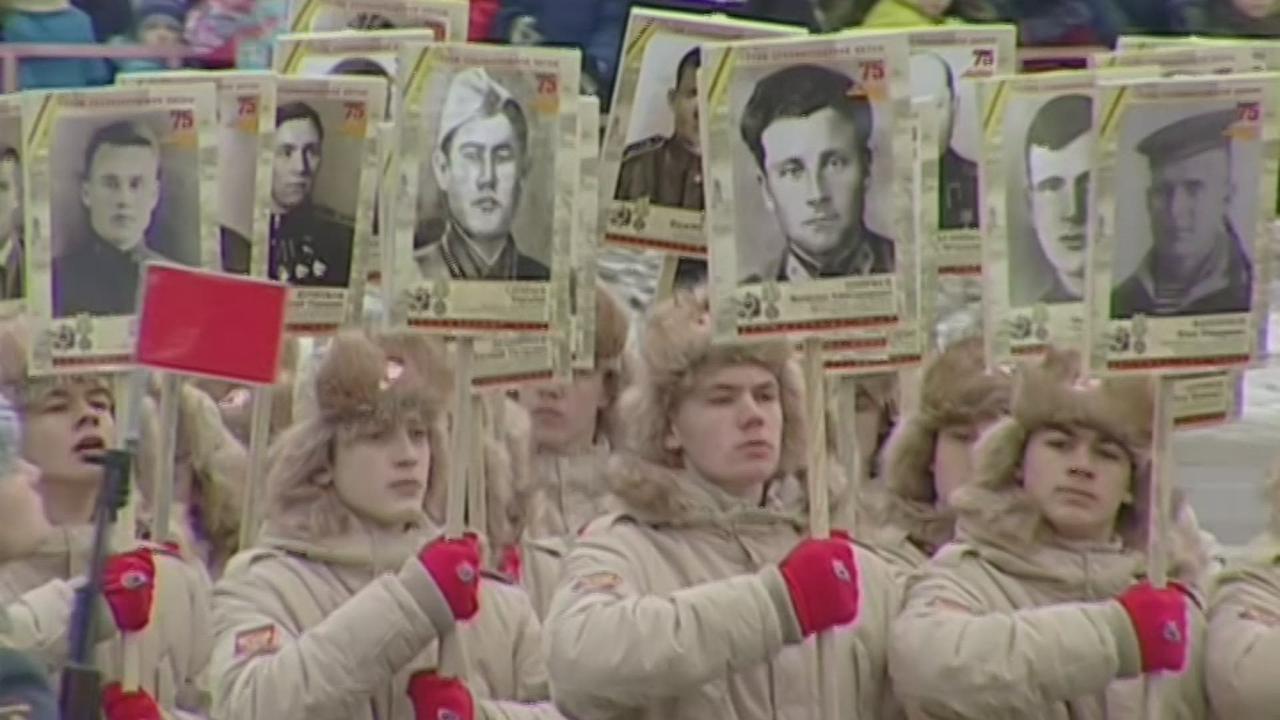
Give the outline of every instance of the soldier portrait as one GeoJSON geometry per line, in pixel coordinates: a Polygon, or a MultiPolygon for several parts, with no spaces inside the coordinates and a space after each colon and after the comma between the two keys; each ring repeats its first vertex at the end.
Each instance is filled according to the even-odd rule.
{"type": "Polygon", "coordinates": [[[1029,222],[1009,233],[1010,257],[1024,257],[1033,260],[1030,264],[1010,263],[1009,272],[1013,306],[1022,307],[1042,303],[1083,302],[1086,270],[1088,199],[1095,139],[1092,129],[1092,99],[1081,93],[1055,96],[1040,106],[1031,117],[1025,140],[1019,150],[1026,183],[1010,183],[1010,193],[1022,196],[1019,200],[1029,222]]]}
{"type": "MultiPolygon", "coordinates": [[[[121,119],[93,129],[73,177],[54,178],[53,196],[75,192],[83,220],[78,231],[63,237],[63,253],[52,260],[53,316],[66,317],[84,313],[98,315],[129,315],[135,311],[142,263],[148,260],[172,260],[154,248],[172,248],[173,238],[160,237],[152,230],[162,195],[162,151],[156,132],[145,122],[121,119]]],[[[59,213],[54,213],[55,237],[58,233],[59,213]]]]}
{"type": "MultiPolygon", "coordinates": [[[[738,121],[740,135],[751,157],[762,202],[775,221],[775,226],[762,231],[773,237],[767,245],[773,256],[763,264],[743,254],[739,270],[742,284],[761,282],[766,278],[786,282],[892,273],[895,266],[893,242],[868,228],[864,219],[867,193],[871,183],[873,115],[870,103],[850,77],[824,66],[801,64],[773,71],[754,84],[738,121]]],[[[740,217],[738,223],[739,231],[751,225],[740,217]]]]}
{"type": "Polygon", "coordinates": [[[525,108],[507,88],[493,79],[483,67],[470,67],[455,74],[449,81],[440,110],[438,132],[430,148],[429,170],[441,197],[437,215],[426,218],[416,232],[414,257],[423,279],[549,281],[550,267],[524,250],[514,228],[532,166],[529,143],[530,127],[525,108]]]}
{"type": "Polygon", "coordinates": [[[1230,213],[1235,192],[1250,190],[1236,181],[1233,172],[1240,158],[1235,157],[1228,133],[1238,116],[1235,108],[1187,115],[1157,129],[1139,140],[1134,150],[1150,171],[1144,198],[1117,198],[1117,212],[1141,213],[1143,223],[1148,227],[1152,245],[1134,272],[1112,291],[1111,317],[1124,320],[1138,315],[1171,316],[1248,312],[1252,305],[1253,266],[1230,213]]]}
{"type": "Polygon", "coordinates": [[[24,294],[24,249],[22,203],[22,170],[20,153],[14,145],[8,144],[7,138],[0,138],[0,301],[21,299],[24,294]]]}
{"type": "MultiPolygon", "coordinates": [[[[280,104],[277,110],[270,198],[271,212],[269,256],[269,276],[292,285],[339,288],[346,287],[349,281],[353,249],[354,229],[349,219],[317,201],[314,196],[320,174],[324,168],[326,129],[318,109],[306,102],[294,101],[280,104]]],[[[351,168],[334,167],[333,172],[345,172],[351,168]]]]}
{"type": "Polygon", "coordinates": [[[947,99],[940,122],[939,147],[938,221],[940,230],[976,229],[979,223],[978,204],[978,170],[976,162],[961,154],[955,147],[959,144],[957,119],[960,102],[954,68],[939,54],[927,50],[913,54],[911,66],[913,96],[936,95],[947,99]]]}
{"type": "Polygon", "coordinates": [[[697,91],[697,77],[701,62],[700,50],[695,46],[680,58],[674,77],[674,83],[666,92],[666,103],[672,118],[672,133],[651,136],[630,144],[624,149],[615,199],[625,201],[646,199],[656,206],[702,211],[704,204],[697,91]]]}

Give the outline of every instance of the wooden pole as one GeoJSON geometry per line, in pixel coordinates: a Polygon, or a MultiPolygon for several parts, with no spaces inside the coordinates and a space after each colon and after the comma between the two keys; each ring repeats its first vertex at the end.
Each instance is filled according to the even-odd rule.
{"type": "MultiPolygon", "coordinates": [[[[830,537],[829,491],[826,468],[827,460],[825,390],[825,373],[821,338],[811,337],[804,341],[804,359],[809,437],[807,475],[810,533],[813,538],[824,539],[830,537]]],[[[819,700],[822,720],[840,720],[835,669],[835,648],[831,631],[819,633],[816,639],[819,700]]]]}
{"type": "MultiPolygon", "coordinates": [[[[1172,509],[1171,440],[1174,428],[1173,415],[1173,396],[1174,378],[1161,376],[1152,380],[1157,383],[1152,454],[1150,495],[1148,499],[1148,539],[1147,554],[1148,578],[1153,586],[1164,589],[1168,584],[1168,555],[1167,540],[1172,509]]],[[[1159,676],[1149,674],[1144,677],[1145,717],[1151,720],[1161,720],[1165,684],[1159,676]]]]}

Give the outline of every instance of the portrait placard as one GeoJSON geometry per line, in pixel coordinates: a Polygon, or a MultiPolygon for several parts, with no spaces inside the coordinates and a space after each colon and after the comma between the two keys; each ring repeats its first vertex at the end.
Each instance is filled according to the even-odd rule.
{"type": "Polygon", "coordinates": [[[1275,218],[1277,155],[1277,84],[1280,74],[1258,73],[1223,76],[1117,80],[1100,77],[1093,118],[1098,131],[1095,167],[1094,237],[1089,248],[1090,309],[1087,332],[1091,368],[1098,372],[1184,373],[1189,371],[1238,367],[1253,363],[1265,345],[1265,317],[1270,264],[1269,229],[1275,218]]]}
{"type": "Polygon", "coordinates": [[[1192,36],[1164,35],[1120,35],[1117,39],[1115,47],[1117,52],[1123,52],[1147,50],[1195,45],[1205,42],[1207,38],[1192,36]]]}
{"type": "Polygon", "coordinates": [[[396,201],[397,256],[414,260],[398,263],[396,303],[403,303],[409,326],[444,334],[548,334],[559,306],[567,303],[572,260],[555,239],[573,237],[579,169],[577,104],[581,55],[575,50],[440,43],[402,49],[400,148],[403,191],[396,201]]]}
{"type": "Polygon", "coordinates": [[[799,338],[814,334],[830,335],[893,326],[901,317],[901,283],[914,281],[913,234],[901,227],[910,214],[904,206],[901,157],[912,157],[910,124],[899,121],[910,113],[907,46],[903,34],[870,32],[844,36],[704,44],[699,97],[708,203],[707,212],[714,336],[722,340],[781,335],[799,338]]]}
{"type": "Polygon", "coordinates": [[[15,94],[0,95],[0,319],[21,313],[24,309],[25,285],[25,248],[23,234],[23,187],[22,106],[21,95],[15,94]]]}
{"type": "Polygon", "coordinates": [[[118,74],[116,80],[117,85],[189,84],[193,82],[213,82],[217,95],[217,144],[218,148],[217,217],[222,272],[266,277],[269,228],[271,218],[270,187],[274,141],[276,94],[275,75],[266,71],[152,71],[118,74]]]}
{"type": "Polygon", "coordinates": [[[130,364],[133,346],[132,323],[136,313],[142,263],[150,259],[213,269],[220,268],[217,216],[217,173],[218,159],[215,85],[209,83],[26,93],[23,97],[24,233],[28,287],[27,306],[34,325],[30,362],[34,373],[120,370],[130,364]]]}
{"type": "Polygon", "coordinates": [[[982,275],[980,230],[982,201],[978,178],[982,144],[981,122],[977,94],[977,81],[999,75],[1013,75],[1017,69],[1016,28],[1004,25],[974,25],[910,31],[911,72],[911,97],[938,96],[948,98],[949,115],[943,118],[937,151],[939,167],[935,240],[938,272],[943,275],[978,278],[982,275]]]}
{"type": "Polygon", "coordinates": [[[436,40],[466,41],[468,34],[469,16],[469,3],[465,0],[293,0],[290,7],[289,30],[296,33],[356,30],[361,31],[376,31],[400,29],[427,29],[433,32],[436,40]]]}
{"type": "Polygon", "coordinates": [[[638,8],[632,10],[624,37],[623,48],[604,144],[600,176],[603,199],[607,204],[606,241],[628,247],[699,256],[705,255],[703,174],[696,84],[701,61],[697,47],[703,42],[805,35],[804,28],[684,13],[638,8]]]}
{"type": "MultiPolygon", "coordinates": [[[[301,33],[281,36],[276,42],[275,65],[277,72],[287,75],[322,76],[358,76],[379,77],[387,82],[386,111],[382,119],[393,120],[397,111],[397,74],[400,48],[409,43],[422,43],[436,40],[435,33],[429,29],[404,29],[400,30],[375,30],[356,33],[348,32],[301,33]]],[[[383,228],[393,228],[391,223],[383,223],[381,189],[389,177],[390,164],[383,160],[375,206],[375,216],[370,246],[365,249],[366,282],[378,284],[382,275],[381,250],[384,240],[383,228]]],[[[386,153],[393,152],[396,138],[383,147],[386,153]]],[[[395,204],[388,199],[388,212],[395,204]]]]}
{"type": "Polygon", "coordinates": [[[363,301],[365,254],[372,241],[379,168],[378,118],[384,117],[387,94],[385,79],[365,77],[317,77],[281,76],[278,81],[275,144],[270,194],[271,213],[267,277],[290,284],[290,302],[286,322],[288,333],[319,334],[333,331],[356,312],[363,301]]]}
{"type": "Polygon", "coordinates": [[[997,77],[978,84],[985,143],[980,177],[987,219],[983,226],[984,308],[985,353],[992,364],[1008,363],[1020,356],[1043,353],[1049,346],[1083,349],[1084,335],[1090,184],[1096,134],[1092,123],[1096,73],[1086,70],[997,77]]]}

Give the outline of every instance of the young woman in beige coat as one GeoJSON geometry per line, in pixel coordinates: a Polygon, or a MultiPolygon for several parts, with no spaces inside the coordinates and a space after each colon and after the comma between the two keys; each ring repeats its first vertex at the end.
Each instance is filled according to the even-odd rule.
{"type": "Polygon", "coordinates": [[[640,344],[638,377],[622,398],[626,446],[613,457],[606,477],[622,511],[592,522],[571,548],[547,623],[553,698],[566,715],[577,719],[746,720],[817,718],[816,672],[807,638],[825,629],[833,632],[842,717],[896,718],[884,657],[888,624],[898,605],[897,587],[885,563],[843,539],[806,540],[807,497],[794,477],[806,453],[802,382],[786,342],[712,346],[706,296],[681,293],[656,308],[640,344]]]}
{"type": "MultiPolygon", "coordinates": [[[[1136,720],[1143,717],[1143,672],[1167,673],[1159,716],[1166,720],[1196,720],[1207,717],[1203,683],[1203,617],[1194,587],[1156,589],[1144,583],[1147,525],[1144,511],[1150,489],[1148,461],[1153,405],[1150,382],[1139,378],[1077,382],[1074,357],[1054,355],[1042,365],[1019,369],[1011,414],[987,430],[975,449],[976,472],[971,482],[954,491],[951,502],[957,513],[957,542],[944,547],[908,581],[905,607],[893,626],[890,665],[896,690],[912,718],[992,720],[1136,720]]],[[[1195,530],[1175,524],[1169,577],[1193,584],[1204,562],[1195,530]]]]}
{"type": "Polygon", "coordinates": [[[1228,562],[1227,567],[1217,575],[1211,601],[1207,658],[1208,691],[1215,716],[1221,720],[1266,720],[1275,717],[1280,709],[1280,681],[1275,673],[1280,666],[1280,464],[1272,469],[1267,488],[1267,501],[1271,510],[1271,519],[1269,528],[1246,547],[1242,554],[1228,562]]]}
{"type": "Polygon", "coordinates": [[[929,363],[924,372],[918,410],[898,423],[891,434],[883,452],[883,494],[876,498],[881,510],[860,535],[876,552],[906,574],[923,565],[934,552],[953,538],[955,518],[949,502],[949,494],[972,477],[971,448],[983,431],[1007,413],[1013,381],[1009,372],[986,372],[981,338],[967,338],[949,346],[929,363]]]}
{"type": "Polygon", "coordinates": [[[446,398],[450,397],[450,374],[441,344],[419,336],[386,336],[373,340],[355,332],[335,338],[314,375],[314,407],[280,437],[271,454],[266,482],[266,519],[256,547],[235,556],[214,591],[215,650],[210,672],[215,717],[239,720],[436,720],[438,711],[454,712],[460,720],[559,716],[548,706],[530,705],[548,697],[539,625],[521,589],[478,577],[479,552],[470,541],[431,540],[438,534],[424,511],[429,488],[446,482],[446,398]],[[471,655],[473,673],[461,683],[438,678],[438,640],[456,631],[471,655]]]}
{"type": "MultiPolygon", "coordinates": [[[[34,614],[48,623],[43,636],[49,640],[46,662],[55,681],[66,654],[59,637],[64,635],[75,582],[85,575],[92,547],[92,517],[103,475],[97,460],[116,442],[115,399],[107,379],[97,376],[29,377],[26,373],[26,334],[23,324],[10,322],[0,326],[0,393],[16,407],[22,420],[21,456],[41,473],[36,486],[51,529],[38,544],[0,566],[0,602],[19,614],[34,614]]],[[[207,575],[199,562],[171,548],[146,543],[135,552],[153,566],[154,596],[147,604],[151,611],[137,639],[141,667],[140,686],[169,717],[204,711],[203,678],[211,645],[207,619],[210,589],[207,575]]],[[[95,649],[104,683],[121,681],[124,658],[119,635],[109,621],[98,625],[106,640],[95,649]]],[[[140,470],[145,491],[155,465],[144,461],[140,470]]]]}

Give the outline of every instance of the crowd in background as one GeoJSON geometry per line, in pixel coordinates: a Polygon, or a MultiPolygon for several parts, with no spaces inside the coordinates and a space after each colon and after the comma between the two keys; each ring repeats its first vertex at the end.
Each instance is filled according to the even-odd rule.
{"type": "MultiPolygon", "coordinates": [[[[813,29],[919,26],[969,22],[1008,22],[1017,24],[1021,44],[1033,46],[1112,45],[1118,35],[1140,33],[1280,37],[1280,0],[643,0],[471,0],[470,38],[474,41],[581,46],[587,86],[608,98],[628,10],[635,5],[687,10],[721,11],[731,15],[806,25],[813,29]]],[[[186,49],[194,56],[183,61],[194,67],[217,68],[265,63],[265,58],[251,59],[241,50],[250,42],[265,46],[282,28],[288,0],[2,0],[0,38],[9,43],[100,43],[186,49]]],[[[97,60],[25,60],[21,67],[22,88],[83,86],[109,83],[116,70],[135,71],[164,67],[166,60],[142,58],[109,62],[97,60]]]]}

